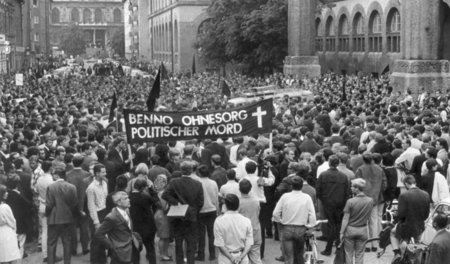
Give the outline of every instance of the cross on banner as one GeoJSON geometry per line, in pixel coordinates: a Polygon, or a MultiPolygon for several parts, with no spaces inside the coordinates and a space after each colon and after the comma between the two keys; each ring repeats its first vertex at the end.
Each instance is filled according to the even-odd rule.
{"type": "Polygon", "coordinates": [[[267,115],[267,111],[261,111],[261,107],[259,105],[256,112],[252,113],[252,116],[256,116],[257,118],[257,122],[258,128],[262,128],[263,127],[262,122],[262,117],[263,115],[267,115]]]}

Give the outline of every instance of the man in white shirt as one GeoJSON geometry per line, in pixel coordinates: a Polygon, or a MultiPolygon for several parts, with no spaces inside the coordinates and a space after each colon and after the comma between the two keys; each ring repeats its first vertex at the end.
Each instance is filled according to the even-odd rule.
{"type": "Polygon", "coordinates": [[[404,167],[408,170],[410,170],[414,159],[417,156],[421,154],[419,150],[411,146],[411,141],[408,139],[404,139],[402,142],[402,146],[404,150],[404,152],[396,159],[395,164],[397,166],[403,163],[404,167]]]}
{"type": "Polygon", "coordinates": [[[303,257],[304,249],[304,242],[303,238],[307,228],[316,224],[316,219],[314,205],[310,196],[302,192],[303,182],[302,178],[298,176],[292,177],[292,192],[286,193],[282,195],[275,208],[273,214],[273,220],[280,223],[282,227],[280,231],[281,239],[285,255],[285,263],[304,263],[303,257]]]}
{"type": "Polygon", "coordinates": [[[42,249],[43,259],[47,259],[47,240],[48,236],[47,216],[45,215],[46,199],[46,195],[48,186],[52,184],[54,181],[52,176],[49,172],[52,165],[51,161],[44,161],[42,168],[44,173],[37,179],[35,186],[36,191],[39,197],[39,208],[38,215],[40,224],[42,229],[41,240],[41,245],[42,249]]]}
{"type": "Polygon", "coordinates": [[[245,177],[247,175],[245,167],[246,167],[247,162],[252,161],[247,155],[247,149],[245,148],[240,148],[242,149],[238,149],[237,153],[238,159],[237,165],[235,169],[236,171],[236,178],[238,181],[245,177]]]}
{"type": "Polygon", "coordinates": [[[239,198],[233,194],[227,194],[224,200],[226,211],[225,213],[217,218],[214,224],[214,245],[219,248],[218,264],[248,264],[249,262],[247,255],[251,248],[254,242],[253,239],[253,233],[251,220],[238,213],[239,205],[239,198]]]}
{"type": "Polygon", "coordinates": [[[106,198],[108,194],[107,188],[106,171],[105,166],[101,164],[96,164],[93,169],[94,175],[94,179],[92,183],[90,183],[86,190],[86,196],[90,219],[92,224],[90,225],[92,237],[91,244],[91,250],[90,259],[91,263],[97,263],[102,264],[106,263],[106,258],[105,249],[103,245],[95,238],[95,231],[99,228],[107,213],[106,206],[106,198]]]}

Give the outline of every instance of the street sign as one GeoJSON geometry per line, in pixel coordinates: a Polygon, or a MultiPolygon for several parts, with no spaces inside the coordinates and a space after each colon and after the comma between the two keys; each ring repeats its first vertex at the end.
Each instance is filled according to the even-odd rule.
{"type": "Polygon", "coordinates": [[[19,73],[15,75],[15,82],[16,86],[23,86],[23,74],[19,73]]]}

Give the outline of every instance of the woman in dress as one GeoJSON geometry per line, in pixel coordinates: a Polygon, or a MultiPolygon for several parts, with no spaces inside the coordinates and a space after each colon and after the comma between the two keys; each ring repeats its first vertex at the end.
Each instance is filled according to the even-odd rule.
{"type": "Polygon", "coordinates": [[[16,260],[20,259],[20,254],[17,237],[16,230],[16,221],[14,217],[10,207],[4,202],[8,194],[7,189],[4,185],[0,185],[0,248],[0,263],[15,263],[16,260]]]}
{"type": "Polygon", "coordinates": [[[161,174],[156,177],[154,182],[154,186],[157,193],[162,206],[156,210],[154,215],[155,219],[156,229],[157,235],[159,238],[158,247],[159,245],[159,253],[161,261],[172,261],[172,257],[169,255],[168,250],[170,239],[170,224],[167,216],[168,202],[161,198],[162,193],[164,192],[167,186],[168,181],[166,175],[161,174]]]}

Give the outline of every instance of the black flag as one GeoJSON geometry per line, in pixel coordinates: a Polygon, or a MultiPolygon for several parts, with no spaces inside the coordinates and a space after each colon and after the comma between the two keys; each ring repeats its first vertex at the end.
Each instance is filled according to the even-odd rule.
{"type": "Polygon", "coordinates": [[[160,97],[160,83],[161,75],[160,77],[161,71],[158,71],[156,78],[153,85],[146,103],[147,105],[148,111],[153,111],[155,107],[156,101],[156,99],[160,97]]]}
{"type": "Polygon", "coordinates": [[[345,101],[347,100],[346,91],[346,81],[344,78],[342,89],[342,100],[345,101]]]}
{"type": "Polygon", "coordinates": [[[192,70],[192,74],[195,74],[196,72],[196,67],[195,58],[195,54],[193,55],[192,70]]]}
{"type": "Polygon", "coordinates": [[[164,80],[169,80],[168,72],[163,62],[161,62],[160,70],[161,74],[161,79],[164,80]]]}
{"type": "Polygon", "coordinates": [[[112,102],[110,107],[109,118],[109,123],[110,123],[114,120],[115,110],[117,107],[117,101],[116,94],[115,91],[112,99],[112,102]]]}
{"type": "Polygon", "coordinates": [[[226,97],[230,97],[231,95],[231,91],[228,85],[225,80],[222,80],[222,94],[228,96],[226,97]]]}

